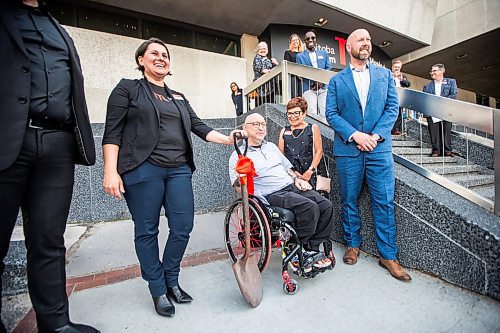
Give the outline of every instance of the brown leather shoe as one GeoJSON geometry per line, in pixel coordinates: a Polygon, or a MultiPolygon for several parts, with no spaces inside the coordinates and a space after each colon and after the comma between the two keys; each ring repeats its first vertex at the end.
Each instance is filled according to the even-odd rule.
{"type": "Polygon", "coordinates": [[[357,261],[357,259],[359,255],[359,248],[352,247],[348,247],[347,250],[344,255],[343,258],[344,263],[351,265],[354,265],[357,261]]]}
{"type": "Polygon", "coordinates": [[[387,260],[380,258],[379,261],[379,265],[384,268],[388,270],[393,277],[399,280],[406,282],[410,281],[411,279],[410,275],[404,270],[397,260],[387,260]]]}

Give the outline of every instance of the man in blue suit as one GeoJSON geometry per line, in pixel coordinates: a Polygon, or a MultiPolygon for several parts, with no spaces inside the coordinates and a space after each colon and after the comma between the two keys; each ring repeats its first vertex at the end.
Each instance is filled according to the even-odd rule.
{"type": "Polygon", "coordinates": [[[377,247],[380,254],[379,265],[389,270],[392,276],[403,281],[410,281],[411,278],[400,265],[396,257],[398,250],[396,243],[396,228],[394,220],[394,164],[392,154],[391,130],[398,114],[398,98],[391,72],[387,69],[369,63],[372,47],[369,32],[363,29],[357,29],[347,39],[346,49],[350,56],[350,65],[331,79],[328,86],[326,118],[331,127],[335,130],[334,151],[341,195],[344,236],[348,247],[343,259],[346,264],[355,264],[359,255],[359,248],[362,242],[360,234],[360,218],[357,203],[363,181],[365,178],[370,192],[377,247]]]}
{"type": "MultiPolygon", "coordinates": [[[[426,117],[432,146],[431,157],[436,157],[444,155],[451,157],[455,156],[451,147],[451,131],[452,123],[433,117],[426,117]]],[[[445,68],[444,64],[436,64],[431,67],[430,73],[432,81],[425,85],[423,89],[423,92],[447,98],[456,99],[458,91],[456,81],[450,78],[444,78],[445,68]]]]}
{"type": "MultiPolygon", "coordinates": [[[[325,51],[316,49],[317,44],[316,39],[316,34],[312,31],[307,31],[304,38],[306,46],[306,50],[301,53],[297,54],[296,61],[297,63],[311,67],[327,70],[331,70],[332,68],[328,53],[325,51]]],[[[307,100],[309,113],[318,114],[324,117],[325,115],[326,94],[325,85],[320,82],[312,81],[307,79],[303,79],[303,97],[307,100]]]]}

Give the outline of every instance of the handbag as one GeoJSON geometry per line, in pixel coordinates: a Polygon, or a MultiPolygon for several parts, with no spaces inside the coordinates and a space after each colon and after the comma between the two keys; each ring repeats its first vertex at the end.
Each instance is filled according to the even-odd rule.
{"type": "MultiPolygon", "coordinates": [[[[325,165],[324,169],[325,171],[325,175],[320,175],[319,172],[316,176],[316,191],[323,191],[329,193],[330,193],[331,189],[331,179],[329,175],[328,166],[325,165]]],[[[322,163],[326,164],[324,158],[325,157],[323,157],[320,163],[322,163]]]]}

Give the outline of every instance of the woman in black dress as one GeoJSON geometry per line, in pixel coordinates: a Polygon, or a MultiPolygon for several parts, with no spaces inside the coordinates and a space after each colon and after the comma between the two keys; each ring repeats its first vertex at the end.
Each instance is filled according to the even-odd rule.
{"type": "MultiPolygon", "coordinates": [[[[303,42],[297,34],[293,33],[290,37],[289,42],[289,49],[285,51],[284,56],[284,60],[291,62],[296,63],[296,58],[297,54],[303,52],[303,42]]],[[[294,75],[291,75],[291,98],[295,97],[300,96],[302,84],[300,78],[294,75]]]]}
{"type": "MultiPolygon", "coordinates": [[[[316,187],[316,178],[317,174],[326,175],[326,166],[323,159],[323,153],[321,133],[317,124],[310,124],[305,121],[307,110],[307,103],[305,99],[301,97],[297,97],[290,100],[287,105],[287,117],[290,124],[281,130],[279,138],[278,148],[292,164],[295,172],[298,177],[307,181],[312,185],[314,190],[316,187]]],[[[327,195],[327,193],[319,193],[323,195],[327,195]]]]}

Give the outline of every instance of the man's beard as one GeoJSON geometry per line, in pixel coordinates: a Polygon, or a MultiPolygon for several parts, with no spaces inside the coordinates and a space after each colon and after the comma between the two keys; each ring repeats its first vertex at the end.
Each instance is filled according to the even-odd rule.
{"type": "Polygon", "coordinates": [[[371,56],[371,51],[368,49],[362,49],[357,52],[353,51],[351,54],[352,57],[359,60],[363,61],[367,59],[371,56]],[[361,56],[360,51],[365,50],[369,53],[367,54],[362,54],[361,56]]]}

